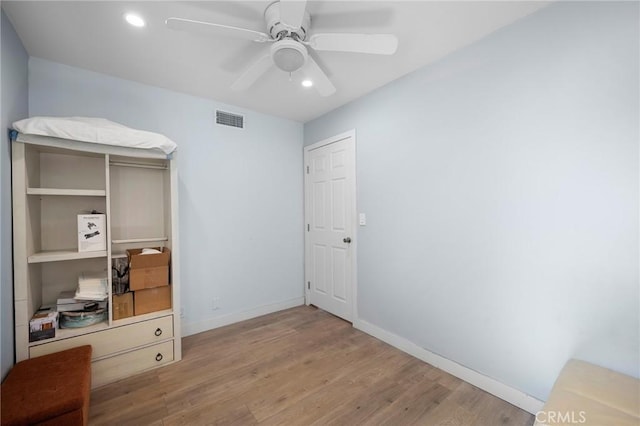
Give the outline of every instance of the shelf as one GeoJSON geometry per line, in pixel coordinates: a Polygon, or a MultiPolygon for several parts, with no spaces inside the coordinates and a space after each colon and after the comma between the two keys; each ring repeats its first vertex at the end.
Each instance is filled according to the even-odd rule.
{"type": "Polygon", "coordinates": [[[157,242],[161,242],[168,241],[168,237],[155,237],[153,238],[148,238],[132,239],[112,240],[112,244],[125,244],[138,243],[157,242]]]}
{"type": "Polygon", "coordinates": [[[27,195],[42,195],[65,196],[106,196],[106,190],[75,189],[42,188],[27,188],[27,195]]]}
{"type": "Polygon", "coordinates": [[[77,328],[56,329],[56,336],[52,338],[33,342],[29,342],[28,346],[31,347],[49,343],[69,338],[96,332],[117,327],[141,322],[163,317],[173,315],[174,313],[172,309],[157,311],[146,314],[135,316],[113,321],[112,326],[109,326],[107,321],[100,322],[100,323],[85,327],[77,328]]]}
{"type": "Polygon", "coordinates": [[[166,309],[168,310],[163,310],[135,316],[119,319],[112,322],[113,327],[121,326],[140,322],[167,316],[174,314],[173,309],[166,309]]]}
{"type": "Polygon", "coordinates": [[[77,250],[56,250],[54,251],[46,251],[35,253],[28,257],[28,263],[39,263],[61,261],[92,258],[107,257],[107,251],[78,252],[77,250]]]}
{"type": "Polygon", "coordinates": [[[104,321],[97,324],[85,327],[77,328],[69,328],[63,329],[57,328],[55,337],[48,339],[41,340],[33,342],[29,342],[29,347],[45,344],[64,339],[82,335],[103,330],[106,330],[109,326],[107,321],[104,321]]]}

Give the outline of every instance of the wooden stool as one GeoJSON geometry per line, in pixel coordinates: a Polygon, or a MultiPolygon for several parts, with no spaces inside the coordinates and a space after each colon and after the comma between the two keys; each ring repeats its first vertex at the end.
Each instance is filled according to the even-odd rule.
{"type": "Polygon", "coordinates": [[[34,424],[51,425],[88,425],[91,381],[91,361],[92,347],[87,345],[19,362],[12,369],[1,386],[1,406],[0,417],[2,426],[9,425],[30,425],[34,424]]]}

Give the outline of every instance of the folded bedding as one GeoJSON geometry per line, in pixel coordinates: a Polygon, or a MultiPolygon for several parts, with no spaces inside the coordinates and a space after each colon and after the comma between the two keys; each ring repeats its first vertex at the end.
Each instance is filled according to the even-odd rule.
{"type": "Polygon", "coordinates": [[[177,149],[177,144],[165,136],[157,133],[129,128],[123,125],[102,118],[84,117],[33,117],[14,122],[12,127],[20,133],[42,136],[46,136],[77,141],[123,147],[143,149],[157,149],[168,155],[177,149]]]}

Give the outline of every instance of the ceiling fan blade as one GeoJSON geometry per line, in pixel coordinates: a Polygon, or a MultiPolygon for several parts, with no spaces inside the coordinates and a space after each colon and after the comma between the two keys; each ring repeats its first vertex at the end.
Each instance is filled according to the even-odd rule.
{"type": "Polygon", "coordinates": [[[296,29],[301,27],[303,21],[306,8],[306,0],[280,0],[280,19],[282,23],[296,29]]]}
{"type": "Polygon", "coordinates": [[[321,96],[329,96],[336,92],[336,89],[323,70],[322,70],[311,56],[309,56],[306,64],[303,70],[305,77],[309,79],[313,82],[313,85],[321,96]]]}
{"type": "Polygon", "coordinates": [[[252,30],[212,23],[172,17],[167,19],[165,22],[168,28],[175,30],[191,32],[209,35],[223,36],[259,42],[271,41],[270,37],[267,34],[252,30]]]}
{"type": "Polygon", "coordinates": [[[273,63],[270,54],[266,54],[253,64],[232,84],[231,89],[235,91],[242,91],[246,90],[250,87],[265,73],[272,67],[273,63]]]}
{"type": "Polygon", "coordinates": [[[393,55],[396,51],[398,46],[398,40],[396,36],[391,34],[361,34],[339,33],[322,33],[312,35],[307,44],[316,50],[324,51],[354,52],[359,53],[393,55]]]}

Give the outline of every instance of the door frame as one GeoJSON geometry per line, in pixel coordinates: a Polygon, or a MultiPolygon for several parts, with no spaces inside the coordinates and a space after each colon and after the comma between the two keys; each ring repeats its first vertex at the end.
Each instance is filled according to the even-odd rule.
{"type": "Polygon", "coordinates": [[[352,285],[351,294],[351,317],[350,321],[353,325],[358,317],[357,304],[357,251],[358,237],[357,184],[357,160],[356,156],[357,150],[356,130],[352,129],[304,147],[304,160],[303,164],[304,186],[304,275],[304,283],[305,305],[310,305],[310,290],[309,286],[310,278],[309,268],[311,264],[310,256],[311,256],[309,233],[308,232],[308,224],[310,224],[309,185],[307,170],[310,152],[315,149],[338,142],[345,139],[352,138],[353,142],[353,149],[352,156],[353,160],[352,183],[350,190],[352,194],[351,201],[352,213],[350,218],[352,227],[352,242],[350,243],[351,253],[351,281],[352,285]]]}

